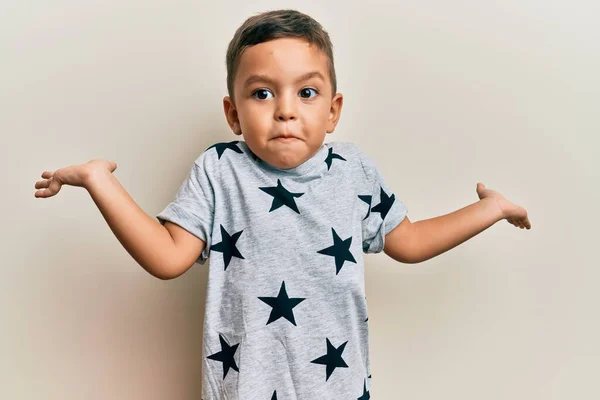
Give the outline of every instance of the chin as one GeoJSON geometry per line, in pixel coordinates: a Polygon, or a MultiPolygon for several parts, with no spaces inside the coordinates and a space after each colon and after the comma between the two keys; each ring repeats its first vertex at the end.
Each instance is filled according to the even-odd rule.
{"type": "Polygon", "coordinates": [[[275,154],[272,165],[276,166],[278,168],[284,169],[288,169],[293,168],[303,163],[302,156],[297,154],[297,152],[290,154],[275,154]]]}
{"type": "Polygon", "coordinates": [[[302,162],[296,159],[286,159],[282,160],[280,157],[273,165],[278,168],[284,169],[288,169],[293,168],[301,164],[302,162]]]}

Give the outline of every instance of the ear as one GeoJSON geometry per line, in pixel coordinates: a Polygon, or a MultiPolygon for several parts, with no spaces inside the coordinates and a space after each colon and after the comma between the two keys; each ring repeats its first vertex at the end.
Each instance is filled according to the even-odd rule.
{"type": "Polygon", "coordinates": [[[237,111],[235,107],[234,101],[228,96],[225,96],[223,100],[224,113],[228,123],[234,134],[241,135],[242,133],[237,111]]]}
{"type": "Polygon", "coordinates": [[[336,93],[331,102],[331,106],[328,120],[327,124],[327,128],[326,133],[332,133],[335,129],[340,117],[343,104],[343,95],[340,93],[336,93]]]}

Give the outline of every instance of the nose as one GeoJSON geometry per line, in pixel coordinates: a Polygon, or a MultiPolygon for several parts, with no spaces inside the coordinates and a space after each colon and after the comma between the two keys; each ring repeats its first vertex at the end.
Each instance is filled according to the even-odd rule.
{"type": "Polygon", "coordinates": [[[296,98],[291,95],[281,95],[278,100],[275,114],[275,118],[279,121],[295,120],[297,118],[296,103],[296,98]]]}

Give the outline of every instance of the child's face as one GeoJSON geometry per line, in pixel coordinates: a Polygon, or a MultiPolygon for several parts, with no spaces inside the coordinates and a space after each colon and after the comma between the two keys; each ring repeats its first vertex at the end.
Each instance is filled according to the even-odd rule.
{"type": "Polygon", "coordinates": [[[235,105],[228,95],[223,100],[224,110],[229,124],[235,134],[243,136],[251,151],[263,160],[273,166],[286,169],[298,166],[315,154],[323,143],[326,134],[333,132],[340,116],[343,101],[342,94],[338,93],[333,97],[326,57],[318,48],[299,38],[280,38],[249,47],[241,56],[239,67],[234,80],[234,91],[235,105]],[[247,80],[254,75],[264,75],[273,81],[253,80],[247,85],[247,80]],[[316,72],[320,74],[301,81],[296,81],[309,72],[316,72]]]}

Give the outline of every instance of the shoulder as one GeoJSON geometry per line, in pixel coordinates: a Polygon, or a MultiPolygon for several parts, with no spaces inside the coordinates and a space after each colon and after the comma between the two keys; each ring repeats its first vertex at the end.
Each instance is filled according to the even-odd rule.
{"type": "Polygon", "coordinates": [[[191,173],[194,178],[200,181],[208,182],[212,185],[219,185],[223,184],[223,180],[227,180],[228,176],[234,174],[239,168],[239,164],[245,155],[242,143],[238,141],[231,141],[229,142],[218,142],[209,146],[196,157],[192,165],[191,173]]]}
{"type": "Polygon", "coordinates": [[[329,148],[329,152],[345,158],[348,161],[353,162],[361,162],[364,157],[364,154],[360,148],[355,143],[347,142],[342,142],[335,141],[324,143],[329,148]]]}
{"type": "Polygon", "coordinates": [[[348,161],[356,166],[363,173],[365,177],[369,178],[375,168],[374,160],[361,149],[357,144],[349,142],[334,142],[325,143],[329,148],[333,149],[333,153],[343,156],[348,161]]]}
{"type": "Polygon", "coordinates": [[[336,150],[336,154],[339,150],[339,152],[345,152],[349,154],[355,154],[360,151],[359,147],[354,143],[349,142],[337,141],[332,141],[330,142],[326,142],[325,145],[330,148],[332,148],[336,150]]]}
{"type": "Polygon", "coordinates": [[[229,159],[230,153],[240,154],[244,154],[243,147],[243,142],[236,140],[235,141],[223,142],[217,142],[211,145],[198,155],[195,162],[198,166],[206,168],[216,164],[221,160],[225,158],[229,159]]]}

